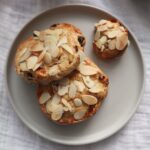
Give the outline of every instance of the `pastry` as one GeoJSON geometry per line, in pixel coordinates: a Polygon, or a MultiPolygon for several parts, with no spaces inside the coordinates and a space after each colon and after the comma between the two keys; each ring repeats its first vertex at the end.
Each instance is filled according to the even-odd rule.
{"type": "Polygon", "coordinates": [[[38,99],[42,112],[51,120],[59,124],[65,125],[74,124],[78,123],[87,119],[95,114],[98,110],[107,94],[108,90],[108,78],[89,58],[85,58],[80,64],[77,69],[63,79],[62,80],[53,82],[48,85],[39,85],[37,92],[38,99]]]}
{"type": "Polygon", "coordinates": [[[95,24],[95,29],[93,45],[93,49],[98,56],[103,59],[110,59],[114,58],[123,54],[127,48],[129,44],[128,36],[128,32],[126,28],[119,22],[116,20],[100,20],[99,22],[95,24]]]}
{"type": "Polygon", "coordinates": [[[41,83],[46,84],[52,81],[62,79],[62,78],[70,73],[79,65],[80,61],[79,57],[78,52],[84,50],[85,41],[85,37],[84,37],[79,29],[72,25],[70,24],[62,23],[60,24],[56,24],[52,25],[49,29],[47,29],[40,31],[33,31],[33,36],[31,36],[21,43],[18,48],[16,54],[15,61],[15,65],[17,74],[21,76],[26,80],[35,83],[41,83]]]}

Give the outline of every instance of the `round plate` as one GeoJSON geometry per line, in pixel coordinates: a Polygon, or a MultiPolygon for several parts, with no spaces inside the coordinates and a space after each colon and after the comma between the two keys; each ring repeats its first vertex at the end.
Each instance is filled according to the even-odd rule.
{"type": "Polygon", "coordinates": [[[114,17],[109,13],[101,9],[86,5],[67,5],[54,8],[49,10],[39,15],[30,21],[21,31],[18,35],[13,43],[8,56],[6,68],[6,83],[8,90],[10,100],[15,110],[23,122],[31,129],[43,137],[52,141],[64,144],[73,145],[89,144],[106,138],[113,134],[123,127],[131,117],[135,111],[140,101],[141,96],[143,92],[144,80],[144,67],[140,49],[136,40],[132,33],[130,31],[130,45],[128,49],[122,57],[109,61],[102,61],[96,57],[92,50],[92,43],[94,27],[94,24],[103,18],[108,19],[114,17]],[[70,23],[80,28],[83,33],[87,39],[87,41],[85,49],[85,53],[108,75],[110,80],[109,93],[102,106],[95,116],[84,122],[76,125],[65,126],[61,126],[54,123],[50,121],[42,114],[37,100],[36,93],[36,86],[29,84],[24,81],[18,76],[16,75],[15,70],[13,63],[16,49],[19,42],[23,40],[31,34],[33,30],[38,30],[46,28],[55,23],[61,22],[70,23]]]}

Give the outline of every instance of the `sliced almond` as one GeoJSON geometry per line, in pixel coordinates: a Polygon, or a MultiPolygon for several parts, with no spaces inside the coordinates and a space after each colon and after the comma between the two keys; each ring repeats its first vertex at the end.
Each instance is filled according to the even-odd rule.
{"type": "Polygon", "coordinates": [[[100,48],[102,47],[102,43],[101,43],[100,39],[98,39],[95,44],[96,44],[97,47],[100,48]]]}
{"type": "Polygon", "coordinates": [[[118,30],[114,30],[116,29],[109,31],[105,33],[109,38],[113,38],[117,37],[118,33],[119,34],[118,30]]]}
{"type": "Polygon", "coordinates": [[[108,28],[113,28],[113,23],[109,21],[108,21],[106,25],[107,25],[108,28]]]}
{"type": "Polygon", "coordinates": [[[40,32],[36,30],[32,32],[34,33],[33,34],[37,36],[41,35],[40,34],[40,32]]]}
{"type": "Polygon", "coordinates": [[[101,52],[103,52],[105,48],[105,46],[103,44],[101,47],[101,52]]]}
{"type": "Polygon", "coordinates": [[[58,57],[60,53],[60,49],[58,48],[54,49],[51,51],[51,56],[54,58],[58,57]]]}
{"type": "Polygon", "coordinates": [[[94,40],[97,41],[100,37],[100,31],[96,30],[95,36],[94,40]]]}
{"type": "Polygon", "coordinates": [[[49,68],[49,74],[50,76],[54,76],[58,74],[60,72],[59,69],[58,65],[55,65],[49,68]]]}
{"type": "Polygon", "coordinates": [[[107,30],[109,28],[105,25],[101,25],[100,27],[99,25],[97,30],[102,32],[107,30]]]}
{"type": "Polygon", "coordinates": [[[73,110],[73,108],[72,107],[66,99],[62,98],[62,100],[61,100],[64,106],[68,108],[68,109],[71,113],[73,110]]]}
{"type": "Polygon", "coordinates": [[[28,71],[27,64],[26,62],[21,62],[19,66],[20,66],[20,70],[24,71],[28,71]]]}
{"type": "Polygon", "coordinates": [[[104,91],[104,87],[103,84],[99,83],[96,84],[88,90],[92,93],[96,93],[103,92],[104,91]]]}
{"type": "Polygon", "coordinates": [[[79,92],[83,92],[85,88],[85,86],[82,82],[75,80],[74,83],[76,85],[79,92]]]}
{"type": "Polygon", "coordinates": [[[77,90],[77,86],[72,82],[69,87],[69,93],[68,93],[70,98],[74,98],[76,95],[77,90]]]}
{"type": "Polygon", "coordinates": [[[18,52],[18,56],[19,58],[23,56],[26,51],[28,51],[28,49],[26,48],[24,48],[19,51],[18,52]]]}
{"type": "Polygon", "coordinates": [[[82,103],[81,99],[77,98],[75,98],[74,101],[75,106],[79,107],[80,105],[81,107],[82,103]]]}
{"type": "Polygon", "coordinates": [[[19,62],[22,62],[26,60],[31,56],[31,53],[27,48],[24,53],[23,52],[19,59],[19,62]]]}
{"type": "Polygon", "coordinates": [[[58,106],[54,109],[53,110],[52,114],[51,115],[52,120],[58,121],[57,120],[61,119],[62,116],[64,111],[63,108],[63,106],[59,104],[60,105],[56,105],[58,106]]]}
{"type": "Polygon", "coordinates": [[[33,71],[36,71],[42,64],[42,62],[41,62],[39,63],[38,63],[34,66],[33,71]]]}
{"type": "Polygon", "coordinates": [[[88,105],[94,105],[98,102],[97,98],[91,95],[82,95],[82,99],[84,102],[85,103],[88,105]]]}
{"type": "Polygon", "coordinates": [[[40,54],[38,58],[38,62],[40,62],[44,57],[46,53],[46,52],[45,48],[40,54]]]}
{"type": "Polygon", "coordinates": [[[45,36],[44,40],[44,44],[47,50],[51,53],[51,52],[56,50],[57,46],[58,45],[56,45],[58,40],[58,36],[50,35],[46,36],[45,36]]]}
{"type": "Polygon", "coordinates": [[[108,45],[108,47],[110,50],[114,50],[116,47],[116,39],[114,39],[110,41],[108,45]]]}
{"type": "Polygon", "coordinates": [[[69,111],[68,107],[63,107],[64,112],[65,111],[69,111]]]}
{"type": "Polygon", "coordinates": [[[102,36],[100,39],[101,44],[104,45],[107,41],[107,37],[106,36],[102,36]]]}
{"type": "Polygon", "coordinates": [[[51,102],[52,100],[52,104],[59,104],[61,99],[59,95],[55,94],[54,93],[54,97],[53,95],[51,102]]]}
{"type": "Polygon", "coordinates": [[[51,95],[47,92],[43,92],[40,97],[39,99],[39,103],[42,104],[46,103],[51,97],[51,95]]]}
{"type": "Polygon", "coordinates": [[[98,69],[98,68],[92,66],[86,65],[82,63],[81,63],[78,68],[81,74],[86,75],[92,75],[97,74],[99,70],[98,69]]]}
{"type": "Polygon", "coordinates": [[[119,50],[123,50],[124,49],[128,42],[128,35],[126,34],[121,34],[123,35],[118,36],[116,40],[116,48],[119,50]]]}
{"type": "Polygon", "coordinates": [[[52,57],[50,53],[46,52],[44,56],[44,60],[45,64],[50,64],[52,60],[52,57]]]}
{"type": "Polygon", "coordinates": [[[102,19],[101,19],[98,24],[101,25],[105,24],[109,21],[102,19]]]}
{"type": "Polygon", "coordinates": [[[60,38],[59,42],[57,43],[57,47],[61,46],[62,45],[67,43],[67,37],[66,36],[62,36],[64,37],[60,38]]]}
{"type": "Polygon", "coordinates": [[[34,56],[32,56],[28,58],[27,61],[27,68],[29,69],[33,69],[37,63],[38,61],[38,57],[34,56]]]}
{"type": "Polygon", "coordinates": [[[64,44],[60,46],[69,53],[73,55],[74,55],[73,48],[66,44],[64,44]]]}
{"type": "Polygon", "coordinates": [[[88,88],[89,88],[93,87],[95,83],[89,76],[84,76],[82,77],[85,84],[88,88]]]}
{"type": "Polygon", "coordinates": [[[42,42],[41,42],[39,43],[38,43],[34,45],[31,47],[31,51],[42,51],[44,48],[44,46],[42,42]]]}
{"type": "Polygon", "coordinates": [[[83,109],[82,111],[82,109],[74,113],[74,117],[77,121],[78,120],[82,119],[85,115],[87,111],[88,110],[83,109]]]}
{"type": "Polygon", "coordinates": [[[78,54],[80,57],[80,63],[82,63],[87,57],[84,52],[80,50],[79,52],[78,50],[78,54]]]}
{"type": "Polygon", "coordinates": [[[58,95],[62,96],[66,94],[67,92],[68,94],[68,90],[69,86],[68,85],[64,86],[59,85],[58,90],[58,95]]]}

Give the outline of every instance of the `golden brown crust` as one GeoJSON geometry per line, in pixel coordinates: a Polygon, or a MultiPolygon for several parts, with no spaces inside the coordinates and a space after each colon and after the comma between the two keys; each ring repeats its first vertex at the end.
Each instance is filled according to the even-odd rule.
{"type": "MultiPolygon", "coordinates": [[[[83,83],[84,84],[86,88],[81,92],[77,92],[75,98],[68,98],[68,93],[64,94],[66,95],[61,96],[61,100],[65,98],[71,105],[74,109],[74,111],[73,112],[67,111],[63,113],[62,117],[58,120],[53,120],[51,116],[52,114],[47,112],[46,106],[49,101],[43,104],[41,104],[40,99],[42,93],[46,91],[47,92],[53,97],[52,95],[56,94],[58,92],[56,89],[59,87],[60,83],[61,82],[54,82],[50,85],[44,86],[39,85],[38,89],[37,90],[37,94],[39,101],[40,107],[41,105],[41,110],[48,118],[49,119],[59,124],[64,125],[69,125],[78,123],[83,121],[91,117],[97,112],[101,105],[104,99],[107,95],[108,91],[108,87],[109,81],[107,76],[99,69],[99,72],[96,74],[90,76],[90,78],[96,81],[96,80],[103,85],[103,90],[97,93],[92,93],[88,91],[88,89],[83,81],[82,77],[87,77],[83,75],[77,70],[76,70],[66,77],[68,80],[69,78],[69,84],[70,84],[75,81],[79,81],[83,83]],[[82,99],[80,98],[84,95],[90,95],[95,97],[99,100],[98,101],[97,103],[93,105],[89,105],[85,103],[82,100],[82,106],[76,107],[73,102],[74,99],[77,98],[82,99]],[[81,109],[82,110],[86,109],[86,112],[83,118],[79,119],[80,120],[75,119],[73,113],[81,109]],[[56,88],[55,91],[53,87],[54,87],[56,88]]],[[[85,61],[86,65],[91,65],[89,66],[97,67],[90,59],[86,59],[85,61]]],[[[93,85],[96,86],[96,85],[97,84],[93,85]]],[[[60,102],[61,104],[61,101],[60,102]]]]}

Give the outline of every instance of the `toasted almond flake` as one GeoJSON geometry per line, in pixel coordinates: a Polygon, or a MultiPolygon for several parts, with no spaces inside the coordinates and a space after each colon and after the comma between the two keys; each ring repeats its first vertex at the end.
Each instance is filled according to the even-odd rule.
{"type": "Polygon", "coordinates": [[[102,45],[106,43],[107,39],[107,37],[106,36],[102,36],[100,39],[100,41],[102,45]]]}
{"type": "Polygon", "coordinates": [[[51,56],[54,58],[58,57],[60,53],[60,49],[58,48],[54,49],[51,51],[51,56]]]}
{"type": "Polygon", "coordinates": [[[103,26],[98,26],[97,30],[102,32],[107,30],[109,28],[105,25],[101,25],[103,26]]]}
{"type": "Polygon", "coordinates": [[[61,46],[62,45],[67,43],[67,37],[66,36],[62,36],[64,37],[60,38],[59,43],[58,41],[57,47],[61,46]]]}
{"type": "Polygon", "coordinates": [[[38,63],[34,66],[33,71],[36,71],[42,64],[42,62],[41,62],[39,63],[38,63]]]}
{"type": "Polygon", "coordinates": [[[41,51],[45,48],[44,47],[43,43],[39,42],[41,43],[38,43],[32,46],[30,51],[41,51]]]}
{"type": "Polygon", "coordinates": [[[24,48],[18,52],[18,56],[19,58],[23,56],[24,55],[27,50],[28,52],[28,49],[26,48],[24,48]]]}
{"type": "Polygon", "coordinates": [[[50,64],[52,60],[52,58],[50,54],[51,53],[46,52],[44,56],[44,61],[46,64],[50,64]]]}
{"type": "Polygon", "coordinates": [[[112,28],[113,27],[113,23],[109,21],[110,22],[106,22],[108,23],[106,24],[108,28],[112,28]]]}
{"type": "Polygon", "coordinates": [[[80,57],[80,63],[82,63],[87,57],[84,52],[80,50],[79,52],[78,50],[78,54],[80,57]]]}
{"type": "Polygon", "coordinates": [[[52,104],[59,104],[61,99],[59,95],[55,94],[54,94],[51,101],[52,101],[52,104]]]}
{"type": "Polygon", "coordinates": [[[63,108],[63,106],[59,104],[60,105],[55,105],[58,106],[54,108],[56,109],[53,109],[51,116],[52,120],[58,121],[57,120],[61,119],[62,116],[64,111],[63,108]]]}
{"type": "Polygon", "coordinates": [[[46,48],[46,50],[47,48],[50,53],[51,53],[53,50],[54,52],[57,47],[56,45],[58,40],[58,36],[50,35],[47,36],[45,36],[44,40],[44,44],[46,48]]]}
{"type": "Polygon", "coordinates": [[[118,36],[116,40],[116,48],[119,50],[123,50],[124,49],[128,42],[128,35],[126,34],[121,34],[123,35],[118,36]]]}
{"type": "Polygon", "coordinates": [[[105,48],[105,46],[103,44],[101,47],[101,52],[103,52],[105,48]]]}
{"type": "Polygon", "coordinates": [[[94,40],[97,41],[100,37],[100,31],[96,30],[95,36],[94,40]]]}
{"type": "Polygon", "coordinates": [[[88,105],[94,105],[98,102],[97,98],[91,95],[82,95],[82,98],[83,102],[87,104],[88,105]]]}
{"type": "Polygon", "coordinates": [[[51,100],[48,100],[46,103],[46,110],[48,114],[52,114],[51,113],[53,109],[53,103],[52,105],[51,100]]]}
{"type": "Polygon", "coordinates": [[[94,86],[95,82],[88,76],[82,76],[84,82],[87,87],[90,88],[94,86]]]}
{"type": "Polygon", "coordinates": [[[69,86],[68,85],[64,86],[59,85],[58,90],[58,95],[62,96],[66,94],[67,92],[68,94],[68,90],[69,86]]]}
{"type": "Polygon", "coordinates": [[[28,58],[27,61],[27,68],[29,69],[33,69],[38,61],[38,57],[34,56],[32,56],[28,58]]]}
{"type": "Polygon", "coordinates": [[[74,98],[76,95],[77,90],[77,86],[72,82],[69,87],[69,93],[68,93],[70,98],[74,98]]]}
{"type": "Polygon", "coordinates": [[[85,86],[82,82],[75,80],[74,83],[77,87],[77,89],[79,92],[83,92],[85,88],[85,86]]]}
{"type": "Polygon", "coordinates": [[[27,49],[26,50],[19,59],[19,62],[22,62],[26,60],[31,56],[31,52],[27,49]]]}
{"type": "Polygon", "coordinates": [[[75,106],[79,107],[80,105],[81,107],[82,103],[81,99],[77,98],[75,98],[74,101],[75,106]]]}
{"type": "Polygon", "coordinates": [[[70,112],[74,111],[73,110],[72,106],[70,104],[66,99],[62,98],[62,100],[61,100],[64,106],[67,107],[70,112]]]}
{"type": "Polygon", "coordinates": [[[100,39],[95,42],[97,43],[95,43],[98,48],[101,48],[102,47],[102,43],[101,43],[100,39]]]}
{"type": "Polygon", "coordinates": [[[125,29],[123,26],[118,27],[122,30],[120,31],[123,31],[124,33],[125,29]]]}
{"type": "Polygon", "coordinates": [[[98,73],[99,69],[98,71],[98,68],[92,66],[86,65],[82,63],[81,63],[78,68],[78,70],[79,70],[81,74],[86,75],[93,75],[97,73],[98,73]]]}
{"type": "Polygon", "coordinates": [[[46,103],[51,97],[51,95],[47,92],[43,92],[40,97],[39,99],[39,103],[42,104],[46,103]]]}
{"type": "Polygon", "coordinates": [[[109,21],[102,19],[101,19],[98,24],[101,25],[105,24],[109,21]]]}
{"type": "Polygon", "coordinates": [[[98,93],[104,91],[104,87],[102,83],[98,83],[96,84],[88,90],[91,92],[92,93],[98,93]]]}
{"type": "Polygon", "coordinates": [[[68,46],[70,45],[64,44],[60,46],[69,53],[73,55],[74,55],[74,53],[72,47],[68,46]]]}
{"type": "Polygon", "coordinates": [[[118,36],[119,32],[119,31],[114,29],[114,30],[109,31],[105,33],[109,38],[113,38],[118,36]]]}
{"type": "Polygon", "coordinates": [[[38,62],[40,62],[44,57],[46,53],[46,52],[45,48],[40,54],[38,58],[38,62]]]}
{"type": "Polygon", "coordinates": [[[56,29],[54,30],[48,29],[44,31],[45,34],[50,35],[60,35],[62,33],[62,29],[56,29]]]}
{"type": "Polygon", "coordinates": [[[69,111],[68,107],[63,107],[64,112],[65,111],[69,111]]]}
{"type": "Polygon", "coordinates": [[[59,72],[59,70],[58,65],[55,65],[49,68],[49,74],[50,76],[54,76],[58,74],[59,72]]]}
{"type": "Polygon", "coordinates": [[[114,50],[116,47],[116,39],[114,39],[110,41],[108,45],[108,47],[110,50],[114,50]]]}
{"type": "Polygon", "coordinates": [[[33,34],[37,36],[41,35],[40,34],[40,32],[36,30],[32,32],[34,33],[33,34]]]}
{"type": "Polygon", "coordinates": [[[85,115],[87,111],[88,110],[83,109],[82,111],[82,109],[74,113],[74,117],[77,121],[78,120],[82,119],[85,115]]]}
{"type": "Polygon", "coordinates": [[[27,65],[26,62],[21,62],[20,65],[19,65],[21,70],[24,71],[28,71],[27,65]]]}

